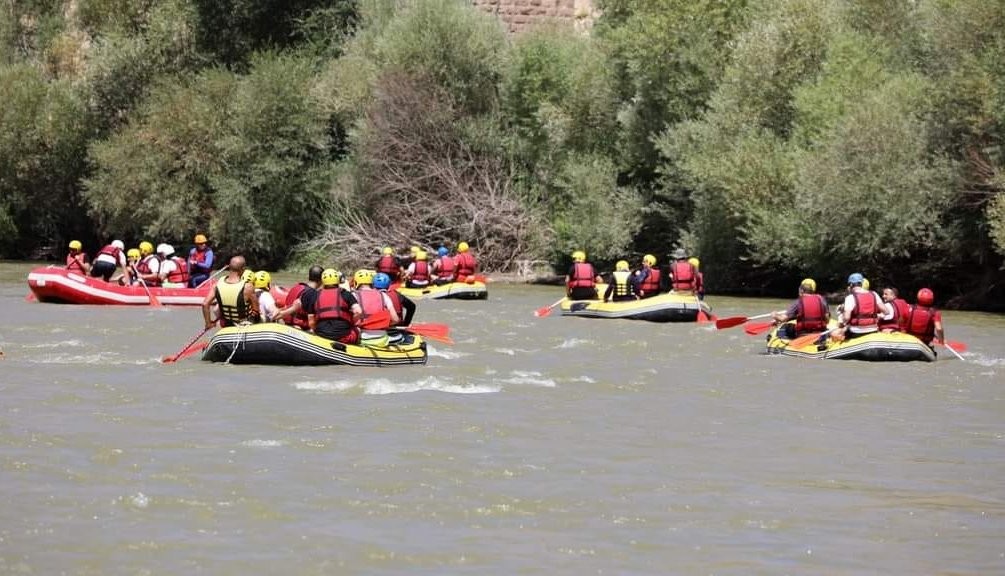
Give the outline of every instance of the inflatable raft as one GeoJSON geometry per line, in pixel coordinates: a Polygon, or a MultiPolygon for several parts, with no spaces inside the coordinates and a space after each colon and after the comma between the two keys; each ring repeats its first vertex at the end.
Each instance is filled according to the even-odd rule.
{"type": "MultiPolygon", "coordinates": [[[[93,278],[58,267],[41,267],[30,271],[27,279],[30,290],[39,301],[59,303],[101,305],[150,305],[150,296],[142,285],[123,286],[106,282],[99,278],[93,278]]],[[[201,305],[207,293],[211,290],[213,282],[206,282],[201,288],[172,288],[150,287],[149,291],[161,304],[168,305],[193,306],[201,305]]]]}
{"type": "Polygon", "coordinates": [[[470,283],[464,282],[456,282],[440,285],[433,285],[423,288],[408,288],[400,285],[396,290],[401,294],[413,300],[426,299],[443,299],[448,298],[469,300],[488,299],[487,285],[483,282],[475,281],[470,283]]]}
{"type": "Polygon", "coordinates": [[[268,323],[224,328],[218,331],[210,340],[202,356],[202,360],[238,364],[386,366],[396,366],[412,364],[425,364],[427,360],[426,344],[420,336],[404,333],[400,341],[381,348],[343,344],[281,324],[268,323]]]}
{"type": "Polygon", "coordinates": [[[839,342],[828,340],[823,350],[818,350],[817,344],[813,341],[796,348],[790,347],[790,340],[777,337],[777,327],[768,334],[767,353],[806,358],[833,359],[844,359],[870,361],[936,361],[936,353],[920,340],[912,335],[900,332],[878,332],[839,342]]]}
{"type": "MultiPolygon", "coordinates": [[[[562,316],[575,316],[593,318],[617,318],[643,320],[654,322],[696,322],[700,311],[710,315],[710,307],[693,295],[670,292],[644,299],[618,302],[605,302],[601,299],[595,300],[564,300],[561,305],[562,316]]],[[[598,293],[602,294],[607,286],[598,286],[598,293]]]]}

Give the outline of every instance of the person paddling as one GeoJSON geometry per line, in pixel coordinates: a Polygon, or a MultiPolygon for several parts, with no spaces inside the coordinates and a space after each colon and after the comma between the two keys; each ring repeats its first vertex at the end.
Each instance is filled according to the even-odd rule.
{"type": "Polygon", "coordinates": [[[441,245],[437,252],[438,257],[434,262],[432,268],[435,278],[434,284],[438,285],[452,283],[457,280],[455,259],[450,256],[447,248],[441,245]]]}
{"type": "Polygon", "coordinates": [[[456,266],[457,281],[462,282],[466,282],[468,278],[474,276],[478,269],[478,263],[476,258],[470,251],[469,245],[466,241],[462,241],[457,246],[457,255],[454,257],[456,266]]]}
{"type": "Polygon", "coordinates": [[[286,306],[277,312],[274,319],[278,321],[283,321],[290,325],[303,330],[309,329],[308,318],[306,311],[305,300],[312,300],[316,298],[316,290],[320,289],[323,270],[320,266],[314,265],[308,270],[308,283],[299,283],[290,289],[286,297],[286,306]]]}
{"type": "Polygon", "coordinates": [[[695,294],[697,287],[697,272],[694,266],[687,259],[686,251],[682,248],[677,248],[673,254],[674,261],[670,264],[671,287],[674,292],[689,292],[695,294]]]}
{"type": "Polygon", "coordinates": [[[910,307],[905,324],[905,331],[919,339],[930,347],[934,339],[944,343],[946,338],[942,322],[941,312],[933,307],[934,301],[934,292],[928,288],[921,288],[917,294],[917,303],[910,307]]]}
{"type": "Polygon", "coordinates": [[[592,264],[586,261],[585,251],[577,250],[572,253],[573,263],[566,276],[567,297],[571,300],[594,300],[598,299],[596,284],[601,281],[592,264]]]}
{"type": "Polygon", "coordinates": [[[367,331],[385,331],[390,327],[397,324],[401,320],[388,294],[374,287],[374,281],[375,275],[373,271],[363,269],[355,272],[354,277],[355,290],[353,295],[361,307],[363,325],[367,331]]]}
{"type": "Polygon", "coordinates": [[[341,275],[335,270],[330,268],[324,270],[322,274],[322,288],[316,294],[316,298],[308,304],[307,310],[309,323],[312,331],[319,336],[347,344],[357,344],[360,339],[360,333],[357,327],[362,316],[362,309],[352,294],[339,286],[341,275]]]}
{"type": "Polygon", "coordinates": [[[863,289],[864,276],[860,273],[853,273],[848,278],[848,293],[842,305],[841,326],[828,333],[824,333],[817,341],[818,350],[825,349],[828,336],[833,339],[839,341],[858,337],[877,332],[881,318],[890,318],[893,314],[892,306],[888,305],[877,293],[863,289]]]}
{"type": "Polygon", "coordinates": [[[637,300],[637,292],[636,285],[632,278],[627,261],[621,260],[616,263],[615,270],[611,276],[611,282],[609,283],[603,298],[603,302],[613,301],[615,302],[637,300]]]}
{"type": "Polygon", "coordinates": [[[823,297],[816,293],[816,281],[811,278],[805,278],[800,284],[798,291],[798,298],[790,304],[786,310],[773,312],[772,316],[775,322],[781,325],[777,333],[778,337],[791,340],[801,334],[826,330],[830,317],[829,308],[823,297]],[[787,323],[792,320],[796,320],[794,324],[787,323]]]}
{"type": "Polygon", "coordinates": [[[642,260],[642,267],[638,270],[634,272],[634,280],[638,287],[640,298],[648,298],[659,295],[665,289],[665,283],[661,271],[656,265],[656,257],[651,254],[646,254],[642,260]]]}
{"type": "Polygon", "coordinates": [[[90,270],[91,266],[88,261],[87,254],[82,251],[82,243],[78,240],[71,240],[68,245],[69,251],[66,258],[66,266],[67,270],[87,275],[90,270]]]}
{"type": "Polygon", "coordinates": [[[410,299],[395,290],[389,290],[391,282],[390,277],[386,274],[378,272],[374,277],[373,282],[373,287],[385,293],[388,297],[399,320],[394,326],[409,326],[416,310],[416,304],[410,299]]]}
{"type": "Polygon", "coordinates": [[[392,281],[396,281],[400,278],[401,272],[401,262],[399,258],[395,256],[393,248],[387,246],[382,249],[382,256],[377,260],[375,269],[379,273],[386,273],[392,281]]]}
{"type": "Polygon", "coordinates": [[[431,277],[431,269],[428,262],[428,256],[426,252],[420,249],[415,254],[415,259],[408,267],[405,274],[406,283],[408,288],[424,288],[429,286],[431,277]]]}
{"type": "Polygon", "coordinates": [[[258,314],[253,284],[246,282],[243,276],[246,264],[243,256],[237,255],[230,258],[227,275],[216,282],[213,290],[208,293],[203,302],[202,307],[206,330],[212,327],[214,323],[211,314],[214,305],[218,305],[219,309],[221,326],[226,327],[248,322],[250,316],[258,314]]]}
{"type": "Polygon", "coordinates": [[[95,258],[90,270],[90,277],[101,278],[107,283],[115,272],[117,268],[121,268],[124,274],[126,273],[128,264],[126,257],[124,243],[120,240],[115,240],[100,250],[95,258]]]}

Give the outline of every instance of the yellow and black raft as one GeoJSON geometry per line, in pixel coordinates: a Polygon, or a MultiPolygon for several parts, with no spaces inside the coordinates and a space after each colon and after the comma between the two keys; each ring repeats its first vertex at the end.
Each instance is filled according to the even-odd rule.
{"type": "Polygon", "coordinates": [[[427,360],[426,342],[419,335],[407,333],[396,334],[386,346],[377,347],[342,344],[283,324],[268,323],[224,328],[213,336],[203,354],[202,359],[207,361],[240,364],[309,365],[392,366],[415,364],[425,364],[427,360]]]}
{"type": "Polygon", "coordinates": [[[399,293],[413,300],[422,299],[455,299],[472,300],[487,299],[489,294],[485,282],[474,281],[472,282],[455,282],[439,285],[432,285],[422,288],[410,288],[403,286],[396,288],[399,293]]]}
{"type": "MultiPolygon", "coordinates": [[[[802,338],[809,341],[796,347],[792,347],[790,340],[778,337],[776,327],[768,334],[767,353],[806,358],[859,360],[876,362],[887,361],[925,361],[930,362],[936,360],[936,354],[930,347],[914,336],[901,332],[877,332],[842,341],[828,340],[822,349],[818,349],[815,339],[802,338]]],[[[831,328],[836,327],[836,323],[832,321],[831,328]]]]}
{"type": "MultiPolygon", "coordinates": [[[[605,303],[602,299],[594,300],[571,300],[567,298],[560,305],[563,316],[573,316],[593,318],[616,318],[642,320],[654,322],[696,322],[700,311],[710,314],[710,307],[694,295],[670,292],[644,299],[605,303]]],[[[598,285],[598,292],[601,296],[604,292],[598,285]]]]}

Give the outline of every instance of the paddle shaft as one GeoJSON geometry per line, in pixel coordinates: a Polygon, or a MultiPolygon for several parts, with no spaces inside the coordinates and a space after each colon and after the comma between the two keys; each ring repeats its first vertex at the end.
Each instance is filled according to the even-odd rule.
{"type": "Polygon", "coordinates": [[[961,361],[965,361],[965,358],[951,346],[944,342],[936,340],[938,344],[949,350],[961,361]]]}
{"type": "Polygon", "coordinates": [[[170,363],[175,361],[190,348],[210,330],[213,328],[211,327],[205,328],[187,343],[183,349],[173,356],[163,358],[162,361],[164,363],[170,363]]]}

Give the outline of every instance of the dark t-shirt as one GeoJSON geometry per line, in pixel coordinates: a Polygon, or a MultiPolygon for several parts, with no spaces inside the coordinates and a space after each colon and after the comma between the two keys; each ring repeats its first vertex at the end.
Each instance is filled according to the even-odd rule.
{"type": "MultiPolygon", "coordinates": [[[[333,319],[318,320],[316,323],[315,333],[323,337],[334,340],[344,337],[352,331],[352,324],[342,319],[333,318],[333,319]]],[[[306,289],[301,296],[301,301],[302,305],[309,315],[316,314],[317,300],[321,290],[311,290],[309,293],[306,289]]],[[[341,298],[350,308],[358,303],[355,296],[345,289],[339,288],[341,298]]]]}

